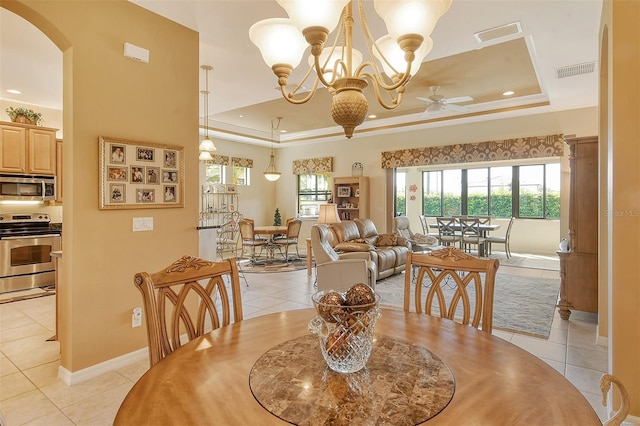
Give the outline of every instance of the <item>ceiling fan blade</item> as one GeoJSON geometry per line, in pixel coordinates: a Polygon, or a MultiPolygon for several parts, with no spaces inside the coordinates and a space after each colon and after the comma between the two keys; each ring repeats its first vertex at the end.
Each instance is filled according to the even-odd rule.
{"type": "Polygon", "coordinates": [[[444,100],[445,102],[450,103],[459,103],[471,101],[475,100],[472,97],[468,96],[460,96],[462,97],[449,98],[444,100]]]}
{"type": "Polygon", "coordinates": [[[443,104],[443,108],[458,112],[467,112],[468,110],[468,108],[466,107],[454,104],[450,104],[448,103],[444,105],[443,104]]]}
{"type": "Polygon", "coordinates": [[[433,104],[433,101],[430,99],[428,98],[419,97],[415,98],[426,103],[429,105],[433,104]]]}

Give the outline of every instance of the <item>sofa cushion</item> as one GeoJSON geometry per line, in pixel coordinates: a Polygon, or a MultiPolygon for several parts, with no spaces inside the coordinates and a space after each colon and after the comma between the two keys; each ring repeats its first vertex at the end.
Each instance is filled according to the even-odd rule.
{"type": "Polygon", "coordinates": [[[330,228],[333,233],[335,238],[335,242],[334,246],[339,243],[350,241],[361,238],[358,228],[354,221],[342,221],[342,222],[331,224],[330,228]]]}
{"type": "Polygon", "coordinates": [[[377,240],[376,245],[380,247],[383,246],[393,246],[397,245],[398,240],[397,235],[397,234],[388,233],[384,233],[386,234],[381,234],[379,235],[377,240]]]}
{"type": "Polygon", "coordinates": [[[344,251],[350,252],[357,251],[370,251],[375,250],[375,247],[371,245],[366,243],[350,242],[342,242],[335,245],[334,249],[344,251]]]}

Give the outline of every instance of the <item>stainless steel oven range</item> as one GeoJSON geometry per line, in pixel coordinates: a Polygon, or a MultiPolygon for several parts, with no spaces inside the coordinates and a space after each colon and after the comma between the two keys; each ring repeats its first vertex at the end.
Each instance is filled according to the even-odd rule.
{"type": "Polygon", "coordinates": [[[55,268],[51,252],[61,250],[61,230],[50,230],[50,218],[48,214],[34,213],[36,214],[0,214],[0,293],[6,292],[53,285],[55,281],[55,268]]]}

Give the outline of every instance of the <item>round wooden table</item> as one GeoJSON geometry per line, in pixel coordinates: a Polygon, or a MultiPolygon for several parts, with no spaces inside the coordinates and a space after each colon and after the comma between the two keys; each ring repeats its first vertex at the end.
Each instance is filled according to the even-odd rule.
{"type": "MultiPolygon", "coordinates": [[[[459,425],[515,424],[538,425],[563,424],[602,425],[589,403],[573,385],[549,365],[522,349],[501,339],[470,327],[421,314],[384,309],[376,327],[376,334],[391,336],[423,346],[443,360],[453,372],[455,387],[453,398],[445,409],[426,423],[428,424],[459,425]]],[[[123,402],[115,419],[114,425],[188,425],[212,425],[287,424],[263,408],[255,399],[250,389],[249,376],[253,365],[266,351],[278,344],[309,333],[306,325],[315,315],[313,308],[272,314],[243,321],[214,331],[185,345],[152,367],[133,387],[123,402]]]]}

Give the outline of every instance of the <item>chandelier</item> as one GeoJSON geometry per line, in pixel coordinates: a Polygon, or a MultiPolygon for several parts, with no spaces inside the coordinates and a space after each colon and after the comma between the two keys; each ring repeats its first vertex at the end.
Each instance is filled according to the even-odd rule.
{"type": "Polygon", "coordinates": [[[199,145],[199,160],[212,160],[211,152],[216,151],[217,149],[214,144],[209,138],[208,119],[209,121],[208,106],[209,87],[208,76],[209,72],[214,68],[208,65],[202,65],[201,67],[205,72],[205,90],[200,92],[203,94],[204,122],[205,130],[205,135],[200,144],[199,145]]]}
{"type": "Polygon", "coordinates": [[[356,0],[369,60],[363,62],[364,55],[353,47],[353,20],[352,0],[276,0],[286,11],[290,18],[272,18],[257,22],[249,30],[250,39],[259,48],[264,60],[278,78],[278,84],[284,98],[292,104],[302,104],[312,99],[320,83],[332,94],[331,114],[334,121],[343,128],[347,139],[352,137],[354,129],[364,121],[368,110],[368,103],[362,92],[370,83],[373,87],[377,101],[383,107],[390,110],[398,107],[401,103],[405,87],[433,46],[430,35],[441,16],[449,9],[452,0],[373,0],[375,11],[384,20],[388,34],[373,41],[366,18],[362,0],[356,0]],[[310,46],[309,69],[299,84],[287,93],[288,79],[301,60],[308,44],[310,46]],[[315,80],[309,93],[301,95],[307,89],[302,85],[311,75],[314,70],[315,80]],[[340,27],[332,43],[327,44],[328,36],[336,27],[340,27]]]}
{"type": "Polygon", "coordinates": [[[278,172],[275,166],[274,141],[274,130],[278,130],[282,117],[277,117],[271,120],[271,150],[270,161],[268,166],[264,173],[265,178],[270,181],[276,181],[281,177],[281,172],[278,172]],[[275,120],[277,120],[277,124],[273,125],[275,120]]]}

